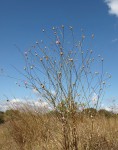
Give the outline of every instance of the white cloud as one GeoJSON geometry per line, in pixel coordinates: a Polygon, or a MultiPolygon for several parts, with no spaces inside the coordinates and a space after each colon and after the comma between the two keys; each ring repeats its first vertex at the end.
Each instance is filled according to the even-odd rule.
{"type": "Polygon", "coordinates": [[[52,109],[47,102],[41,101],[39,100],[35,101],[37,100],[33,100],[29,99],[31,100],[20,99],[16,98],[16,99],[9,100],[8,102],[1,103],[0,106],[0,111],[5,111],[9,109],[18,109],[26,106],[32,109],[32,110],[40,112],[41,111],[47,112],[47,111],[52,109]]]}
{"type": "Polygon", "coordinates": [[[118,105],[112,106],[105,106],[107,105],[102,104],[100,109],[104,109],[111,112],[118,113],[118,105]]]}
{"type": "Polygon", "coordinates": [[[114,107],[105,107],[104,109],[108,111],[115,112],[113,113],[118,113],[118,107],[112,108],[114,107]]]}
{"type": "Polygon", "coordinates": [[[0,111],[5,111],[9,109],[10,109],[14,108],[12,107],[17,105],[18,107],[20,104],[20,102],[21,104],[23,100],[21,99],[15,98],[17,99],[8,100],[8,102],[2,102],[0,105],[0,111]]]}
{"type": "Polygon", "coordinates": [[[0,107],[0,111],[4,111],[3,112],[7,110],[8,108],[6,104],[1,104],[0,107]]]}
{"type": "Polygon", "coordinates": [[[105,3],[108,5],[109,9],[109,14],[116,15],[118,18],[118,0],[105,0],[105,3]]]}

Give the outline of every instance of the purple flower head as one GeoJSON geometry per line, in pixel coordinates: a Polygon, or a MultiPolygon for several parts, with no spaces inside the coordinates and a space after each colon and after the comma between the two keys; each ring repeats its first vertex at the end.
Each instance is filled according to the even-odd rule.
{"type": "Polygon", "coordinates": [[[28,84],[26,80],[24,83],[26,86],[28,84]]]}

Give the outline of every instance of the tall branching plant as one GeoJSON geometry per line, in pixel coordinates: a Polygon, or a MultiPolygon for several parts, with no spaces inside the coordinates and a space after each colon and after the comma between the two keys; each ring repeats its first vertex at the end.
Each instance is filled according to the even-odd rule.
{"type": "MultiPolygon", "coordinates": [[[[106,87],[106,80],[111,77],[108,73],[106,74],[103,69],[104,59],[99,55],[97,61],[94,57],[93,51],[91,47],[87,47],[86,38],[82,30],[81,35],[79,41],[77,35],[74,33],[74,29],[70,25],[69,30],[62,25],[61,27],[53,27],[51,31],[51,35],[44,29],[41,31],[44,33],[45,39],[37,42],[30,48],[26,51],[24,53],[25,64],[23,76],[25,77],[23,85],[27,88],[34,90],[38,93],[39,97],[42,101],[48,102],[49,106],[51,107],[53,111],[57,112],[59,115],[59,119],[62,123],[63,127],[63,131],[64,145],[64,149],[72,149],[78,150],[78,139],[76,131],[76,118],[78,111],[84,108],[93,107],[98,108],[106,87]],[[97,68],[94,64],[99,63],[102,69],[97,68]]],[[[90,38],[91,42],[95,38],[93,33],[90,38]]]]}

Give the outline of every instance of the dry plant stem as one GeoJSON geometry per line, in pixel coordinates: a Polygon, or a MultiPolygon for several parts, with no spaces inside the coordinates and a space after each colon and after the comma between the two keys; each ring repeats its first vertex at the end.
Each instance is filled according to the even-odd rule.
{"type": "MultiPolygon", "coordinates": [[[[14,134],[17,144],[21,145],[25,147],[27,139],[23,134],[21,136],[20,132],[25,134],[25,129],[30,131],[30,140],[35,143],[33,136],[37,135],[36,139],[41,138],[43,139],[39,141],[37,140],[40,145],[42,144],[43,149],[48,149],[56,143],[55,147],[52,147],[57,149],[58,146],[61,142],[63,150],[78,150],[81,143],[81,131],[78,131],[78,123],[81,124],[81,118],[78,122],[77,119],[78,113],[82,119],[84,125],[84,117],[81,113],[83,109],[92,107],[97,109],[103,94],[103,92],[106,86],[106,80],[109,78],[104,75],[103,66],[103,60],[101,57],[99,58],[102,69],[97,71],[93,64],[97,61],[93,57],[93,52],[90,48],[86,50],[85,41],[85,36],[82,32],[82,36],[78,42],[75,37],[74,31],[72,27],[69,27],[70,38],[66,33],[64,25],[60,28],[53,28],[53,33],[52,37],[48,36],[47,32],[43,29],[44,35],[49,39],[42,42],[38,42],[27,51],[25,53],[25,62],[24,73],[21,73],[25,79],[23,80],[26,82],[22,82],[24,87],[34,90],[37,92],[41,102],[47,102],[54,114],[48,118],[47,114],[50,109],[46,113],[36,114],[26,107],[23,109],[22,107],[23,117],[22,113],[18,114],[20,119],[18,124],[13,119],[11,123],[12,125],[14,134]],[[55,133],[51,129],[51,124],[50,120],[54,121],[54,118],[56,118],[58,129],[54,128],[56,133],[60,134],[57,139],[55,133]],[[96,98],[95,105],[93,102],[93,94],[96,94],[96,98]],[[38,124],[42,125],[44,130],[37,127],[38,124]],[[71,45],[68,45],[67,38],[70,41],[71,45]],[[33,127],[32,120],[35,122],[33,127]],[[34,125],[38,132],[33,128],[34,125]],[[29,120],[32,123],[29,126],[29,120]],[[21,122],[21,128],[18,126],[21,122]],[[23,129],[22,123],[25,125],[23,129]],[[47,128],[49,132],[45,132],[47,128]],[[58,125],[61,125],[61,129],[58,125]],[[47,124],[50,123],[49,127],[47,124]],[[17,129],[18,131],[19,134],[17,134],[17,129]],[[51,138],[50,133],[52,136],[51,138]],[[39,134],[36,133],[39,132],[39,134]]],[[[93,146],[94,134],[93,128],[95,124],[94,120],[91,118],[89,125],[92,124],[90,127],[92,131],[88,134],[92,137],[90,138],[87,146],[91,145],[91,147],[93,146]]],[[[29,144],[29,150],[31,147],[29,144]]]]}

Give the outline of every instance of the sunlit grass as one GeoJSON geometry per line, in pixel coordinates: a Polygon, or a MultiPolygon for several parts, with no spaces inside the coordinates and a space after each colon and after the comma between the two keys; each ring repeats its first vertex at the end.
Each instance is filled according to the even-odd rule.
{"type": "Polygon", "coordinates": [[[98,114],[92,116],[84,113],[79,113],[73,118],[66,120],[64,120],[68,122],[64,122],[60,120],[61,118],[59,114],[54,112],[44,113],[37,112],[31,109],[29,108],[31,107],[25,105],[22,109],[15,111],[17,110],[12,110],[11,112],[7,113],[6,120],[5,124],[0,125],[0,144],[1,150],[66,150],[64,149],[71,150],[106,150],[112,150],[110,149],[117,150],[118,148],[118,116],[116,115],[108,117],[106,117],[103,115],[96,113],[98,114]],[[64,141],[65,137],[63,136],[66,136],[66,142],[68,142],[66,149],[64,141]],[[77,129],[75,131],[74,133],[73,126],[77,129]],[[73,145],[77,145],[77,148],[73,145]],[[76,139],[73,138],[75,135],[76,139]],[[62,130],[65,129],[65,131],[62,130]],[[66,135],[63,134],[66,133],[66,135]]]}

